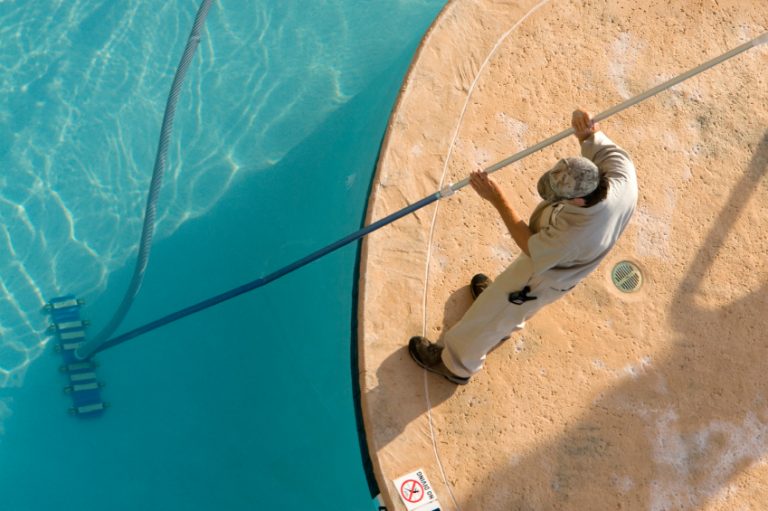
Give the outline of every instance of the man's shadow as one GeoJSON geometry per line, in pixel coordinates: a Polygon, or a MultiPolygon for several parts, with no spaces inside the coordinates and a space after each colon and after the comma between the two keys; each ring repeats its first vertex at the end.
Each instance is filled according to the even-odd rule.
{"type": "MultiPolygon", "coordinates": [[[[426,413],[426,400],[424,380],[425,370],[419,367],[411,359],[406,345],[388,356],[376,370],[377,385],[365,393],[365,409],[377,412],[375,426],[367,426],[367,430],[376,432],[373,438],[376,444],[369,446],[374,453],[383,448],[396,438],[402,434],[408,424],[426,413]],[[381,413],[388,409],[389,413],[381,413]]],[[[457,386],[438,375],[427,373],[429,403],[435,407],[447,400],[456,392],[457,386]]]]}
{"type": "MultiPolygon", "coordinates": [[[[424,384],[424,370],[416,365],[411,359],[406,345],[388,356],[376,370],[377,385],[365,393],[366,410],[392,410],[392,413],[377,414],[375,427],[366,428],[370,431],[375,431],[376,450],[383,448],[400,435],[408,424],[426,413],[426,398],[424,384]]],[[[469,307],[472,301],[468,285],[454,291],[446,301],[444,318],[451,318],[453,322],[444,322],[441,335],[457,321],[469,307]]],[[[458,386],[437,375],[427,373],[429,405],[435,407],[447,400],[456,392],[458,386]]]]}
{"type": "MultiPolygon", "coordinates": [[[[670,324],[677,337],[667,357],[597,398],[588,412],[572,423],[556,441],[542,443],[514,463],[485,473],[485,484],[472,489],[472,498],[459,502],[462,511],[489,510],[575,510],[656,509],[697,510],[724,491],[738,475],[755,462],[768,456],[768,377],[764,366],[768,355],[768,282],[764,281],[745,296],[737,299],[730,298],[731,285],[719,290],[703,288],[716,258],[724,257],[726,239],[768,171],[768,135],[766,131],[746,171],[737,184],[675,292],[669,312],[670,324]],[[710,305],[701,305],[697,294],[704,292],[710,305]]],[[[765,274],[764,254],[755,254],[761,273],[765,274]]],[[[737,284],[741,275],[735,274],[730,282],[737,284]]],[[[745,274],[751,270],[743,266],[739,271],[745,274]]],[[[754,233],[757,243],[764,234],[754,233]]],[[[641,310],[636,320],[643,321],[641,310]]]]}
{"type": "Polygon", "coordinates": [[[473,303],[471,292],[468,284],[453,291],[446,300],[444,306],[443,319],[443,323],[439,330],[439,336],[437,340],[439,342],[448,330],[454,326],[462,317],[473,303]]]}

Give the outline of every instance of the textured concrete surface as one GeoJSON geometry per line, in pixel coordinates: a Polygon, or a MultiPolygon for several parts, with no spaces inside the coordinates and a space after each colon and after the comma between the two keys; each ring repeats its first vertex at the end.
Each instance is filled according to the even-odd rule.
{"type": "MultiPolygon", "coordinates": [[[[368,441],[379,485],[389,510],[404,510],[391,480],[421,467],[431,479],[444,510],[768,510],[768,262],[768,47],[762,45],[600,124],[603,130],[634,157],[640,180],[639,208],[628,229],[603,266],[565,298],[543,311],[489,357],[485,368],[468,386],[458,387],[415,366],[404,349],[409,336],[423,333],[435,340],[456,321],[471,303],[467,283],[475,272],[495,275],[519,253],[494,210],[468,188],[370,236],[364,245],[359,312],[363,404],[368,441]],[[625,258],[639,264],[646,282],[633,294],[620,293],[611,282],[610,269],[625,258]]],[[[487,166],[568,127],[572,108],[582,106],[595,114],[718,55],[768,30],[768,3],[763,0],[553,0],[547,1],[453,0],[433,25],[416,57],[391,120],[370,202],[369,223],[466,176],[476,166],[487,166]]],[[[495,174],[526,217],[536,204],[535,181],[559,157],[578,153],[578,145],[572,137],[495,174]]]]}

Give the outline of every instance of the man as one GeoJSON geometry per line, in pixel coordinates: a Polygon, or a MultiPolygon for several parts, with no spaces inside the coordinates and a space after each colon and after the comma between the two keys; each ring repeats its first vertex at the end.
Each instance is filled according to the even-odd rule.
{"type": "Polygon", "coordinates": [[[541,308],[563,296],[597,267],[622,234],[635,209],[638,195],[636,170],[628,154],[599,131],[587,112],[577,109],[572,116],[572,126],[581,146],[582,157],[564,158],[538,180],[538,191],[543,200],[535,209],[527,225],[495,181],[479,170],[471,175],[470,183],[474,190],[497,209],[522,254],[493,282],[482,274],[474,276],[470,287],[475,301],[459,322],[445,334],[439,345],[419,336],[410,339],[409,352],[417,364],[458,384],[466,384],[482,367],[487,354],[518,329],[541,308]]]}

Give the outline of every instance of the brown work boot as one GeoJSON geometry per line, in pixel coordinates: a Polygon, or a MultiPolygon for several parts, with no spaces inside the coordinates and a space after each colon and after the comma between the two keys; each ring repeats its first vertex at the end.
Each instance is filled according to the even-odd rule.
{"type": "Polygon", "coordinates": [[[487,276],[481,273],[474,275],[470,284],[470,291],[473,299],[477,299],[477,298],[493,281],[487,276]]]}
{"type": "Polygon", "coordinates": [[[431,342],[426,338],[419,336],[415,336],[410,339],[408,349],[411,356],[418,365],[431,372],[441,375],[450,381],[457,384],[464,385],[468,383],[470,379],[469,377],[461,377],[454,374],[443,364],[441,357],[443,347],[431,342]]]}

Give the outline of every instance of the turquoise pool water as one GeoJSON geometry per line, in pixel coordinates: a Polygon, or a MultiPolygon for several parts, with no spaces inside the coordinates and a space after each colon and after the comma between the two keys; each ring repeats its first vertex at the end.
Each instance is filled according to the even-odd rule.
{"type": "MultiPolygon", "coordinates": [[[[3,511],[77,510],[241,510],[370,509],[371,501],[358,439],[353,364],[357,248],[349,246],[269,286],[136,339],[97,356],[109,410],[98,420],[79,420],[66,414],[69,402],[39,307],[51,296],[72,292],[89,300],[84,313],[92,322],[92,334],[111,317],[130,276],[166,96],[197,6],[196,2],[28,1],[0,0],[0,215],[0,461],[0,493],[3,511]]],[[[435,0],[222,1],[215,3],[182,93],[158,216],[157,236],[145,283],[122,329],[135,326],[265,274],[360,227],[380,141],[402,79],[419,40],[444,2],[435,0]]]]}

